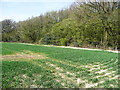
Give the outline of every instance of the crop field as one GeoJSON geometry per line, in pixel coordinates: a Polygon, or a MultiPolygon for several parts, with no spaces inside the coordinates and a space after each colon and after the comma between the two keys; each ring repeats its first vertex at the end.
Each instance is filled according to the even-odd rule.
{"type": "Polygon", "coordinates": [[[33,45],[18,43],[2,43],[2,87],[5,88],[119,88],[118,82],[119,82],[118,63],[118,55],[119,54],[110,52],[104,51],[100,51],[80,50],[67,48],[51,47],[44,46],[40,45],[33,45]]]}

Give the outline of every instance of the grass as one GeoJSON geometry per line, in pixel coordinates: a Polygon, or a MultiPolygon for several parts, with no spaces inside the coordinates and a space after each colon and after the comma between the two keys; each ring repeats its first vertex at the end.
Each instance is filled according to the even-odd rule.
{"type": "Polygon", "coordinates": [[[77,87],[84,88],[107,88],[105,87],[112,88],[119,88],[117,74],[118,76],[118,54],[110,52],[104,51],[97,51],[81,50],[65,48],[54,47],[50,47],[39,45],[32,45],[17,43],[2,43],[2,54],[4,58],[2,60],[2,87],[4,88],[8,88],[12,87],[17,88],[29,88],[27,87],[33,88],[37,87],[38,88],[73,88],[77,87]],[[44,58],[40,58],[39,54],[40,55],[46,57],[44,58]],[[13,57],[15,58],[5,58],[9,56],[13,57]],[[26,54],[28,58],[23,58],[26,54]],[[19,55],[23,55],[21,59],[19,55]]]}

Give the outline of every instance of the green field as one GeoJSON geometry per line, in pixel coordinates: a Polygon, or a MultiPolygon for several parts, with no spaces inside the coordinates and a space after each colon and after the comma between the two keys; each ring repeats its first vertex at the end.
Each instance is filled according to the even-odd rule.
{"type": "Polygon", "coordinates": [[[104,51],[100,51],[80,50],[67,48],[51,47],[36,45],[31,45],[16,43],[2,43],[2,87],[5,88],[11,88],[9,87],[18,88],[79,88],[77,87],[84,88],[118,88],[118,55],[119,54],[110,52],[104,51]]]}

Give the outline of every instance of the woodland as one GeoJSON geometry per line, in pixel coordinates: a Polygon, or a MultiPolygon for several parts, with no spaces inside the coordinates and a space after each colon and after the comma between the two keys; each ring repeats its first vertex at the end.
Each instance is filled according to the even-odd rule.
{"type": "Polygon", "coordinates": [[[27,19],[27,20],[16,22],[10,19],[6,19],[0,22],[0,25],[2,25],[2,30],[0,36],[2,36],[2,38],[0,41],[5,42],[18,42],[27,43],[42,44],[49,45],[68,46],[94,48],[110,49],[115,50],[119,49],[120,47],[119,42],[120,44],[120,27],[119,29],[120,23],[119,16],[120,4],[119,0],[115,2],[100,2],[99,0],[96,2],[75,2],[70,5],[69,8],[58,10],[60,11],[53,11],[47,12],[36,17],[32,17],[27,19]]]}

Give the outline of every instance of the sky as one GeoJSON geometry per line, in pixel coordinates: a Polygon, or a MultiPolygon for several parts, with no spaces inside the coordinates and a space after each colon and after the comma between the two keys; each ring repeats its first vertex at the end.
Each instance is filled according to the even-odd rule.
{"type": "Polygon", "coordinates": [[[5,19],[11,19],[17,22],[20,21],[26,20],[27,19],[31,17],[39,16],[40,14],[44,14],[46,12],[54,10],[54,11],[64,9],[69,7],[73,2],[73,0],[47,0],[49,1],[45,0],[44,1],[42,0],[0,0],[0,21],[4,20],[5,19]]]}

